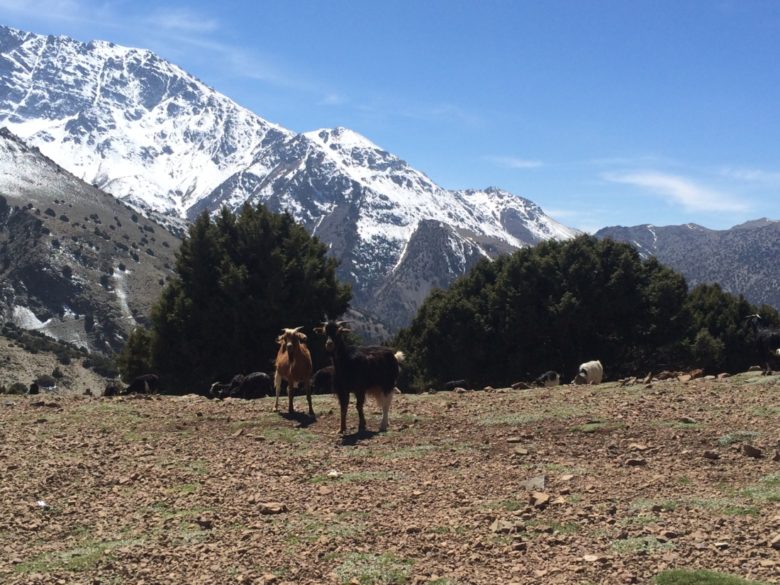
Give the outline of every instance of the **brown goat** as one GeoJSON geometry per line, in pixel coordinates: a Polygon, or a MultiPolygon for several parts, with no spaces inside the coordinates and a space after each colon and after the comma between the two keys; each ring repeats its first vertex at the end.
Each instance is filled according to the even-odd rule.
{"type": "Polygon", "coordinates": [[[286,380],[289,405],[288,410],[290,414],[294,413],[293,401],[295,386],[303,383],[306,393],[310,416],[315,416],[312,404],[311,391],[312,362],[310,353],[306,345],[307,336],[299,331],[303,327],[298,327],[294,329],[283,329],[277,341],[280,345],[276,357],[274,383],[276,398],[274,410],[278,411],[279,398],[282,382],[286,380]]]}

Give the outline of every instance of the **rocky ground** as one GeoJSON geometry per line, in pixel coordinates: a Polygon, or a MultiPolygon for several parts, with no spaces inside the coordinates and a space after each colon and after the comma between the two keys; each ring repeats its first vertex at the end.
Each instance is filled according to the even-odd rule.
{"type": "MultiPolygon", "coordinates": [[[[332,396],[316,397],[317,421],[273,413],[273,400],[212,402],[195,396],[109,399],[78,396],[0,397],[0,582],[81,584],[234,583],[352,583],[521,584],[650,583],[659,572],[675,567],[710,569],[766,583],[779,582],[780,561],[780,378],[744,374],[725,380],[666,381],[646,384],[402,395],[396,396],[389,433],[339,438],[337,406],[332,396]]],[[[372,413],[369,426],[376,429],[379,415],[372,413]]]]}

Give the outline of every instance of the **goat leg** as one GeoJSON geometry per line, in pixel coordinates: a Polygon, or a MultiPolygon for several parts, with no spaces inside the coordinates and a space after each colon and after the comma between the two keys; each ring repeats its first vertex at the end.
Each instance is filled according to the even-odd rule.
{"type": "Polygon", "coordinates": [[[383,392],[380,396],[382,411],[382,418],[379,430],[384,433],[387,429],[389,424],[389,411],[391,404],[393,396],[393,392],[392,390],[388,393],[383,392]]]}
{"type": "Polygon", "coordinates": [[[291,414],[295,413],[293,401],[294,397],[295,387],[298,384],[293,384],[292,382],[288,382],[287,388],[288,392],[288,413],[291,414]]]}
{"type": "Polygon", "coordinates": [[[344,395],[339,395],[340,411],[340,434],[346,434],[346,423],[347,411],[349,403],[349,394],[344,395]]]}
{"type": "Polygon", "coordinates": [[[356,395],[356,406],[359,418],[359,423],[358,432],[365,432],[367,427],[364,413],[365,393],[360,393],[356,395]]]}
{"type": "Polygon", "coordinates": [[[309,414],[312,418],[316,417],[313,407],[312,400],[311,377],[308,377],[304,384],[309,410],[309,414]]]}
{"type": "Polygon", "coordinates": [[[282,378],[277,370],[274,376],[274,383],[276,399],[275,400],[274,411],[278,413],[279,407],[279,399],[282,383],[282,378]]]}

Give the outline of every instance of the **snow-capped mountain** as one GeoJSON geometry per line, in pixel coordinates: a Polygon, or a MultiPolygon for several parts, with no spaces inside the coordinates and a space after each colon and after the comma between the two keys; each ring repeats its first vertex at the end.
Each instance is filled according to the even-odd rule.
{"type": "Polygon", "coordinates": [[[133,203],[171,214],[184,215],[189,207],[238,170],[248,166],[258,150],[291,137],[291,133],[260,118],[148,50],[127,48],[103,41],[82,43],[66,37],[42,36],[0,26],[0,123],[80,178],[133,203]]]}
{"type": "Polygon", "coordinates": [[[549,218],[535,203],[498,189],[449,191],[435,184],[429,177],[355,132],[341,127],[297,134],[262,119],[151,52],[97,41],[86,44],[64,37],[46,37],[0,27],[0,125],[4,125],[77,176],[144,210],[191,218],[203,211],[214,211],[225,205],[234,209],[246,202],[263,203],[275,211],[285,210],[331,247],[331,253],[341,260],[339,277],[353,286],[353,305],[396,327],[406,324],[431,286],[445,286],[482,257],[489,257],[549,238],[566,239],[578,233],[549,218]]]}

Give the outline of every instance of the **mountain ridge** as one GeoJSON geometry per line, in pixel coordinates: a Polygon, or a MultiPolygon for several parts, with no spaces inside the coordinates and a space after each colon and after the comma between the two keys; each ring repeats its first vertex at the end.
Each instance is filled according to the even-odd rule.
{"type": "Polygon", "coordinates": [[[756,304],[767,304],[780,309],[780,221],[759,218],[722,230],[714,230],[691,224],[664,226],[655,226],[648,224],[629,227],[619,226],[606,227],[596,232],[595,236],[630,243],[644,256],[654,255],[658,260],[683,274],[691,286],[704,283],[719,283],[725,291],[744,296],[749,301],[756,304]]]}
{"type": "Polygon", "coordinates": [[[441,187],[423,173],[355,131],[342,126],[295,133],[258,116],[149,50],[127,48],[105,41],[80,42],[65,36],[47,37],[0,26],[0,123],[81,179],[112,194],[138,210],[181,232],[183,220],[226,206],[234,211],[245,203],[265,205],[274,212],[286,212],[329,246],[331,255],[341,260],[338,277],[353,287],[353,307],[397,328],[409,322],[422,296],[436,283],[445,286],[473,264],[475,253],[488,258],[549,238],[568,239],[580,233],[553,220],[535,203],[497,188],[450,191],[441,187]],[[417,261],[404,253],[415,235],[435,247],[424,265],[431,274],[417,274],[403,265],[417,261]],[[424,235],[436,224],[442,224],[448,236],[424,235]],[[411,285],[418,291],[411,297],[398,290],[411,285]],[[401,304],[383,301],[400,294],[406,299],[401,304]]]}

